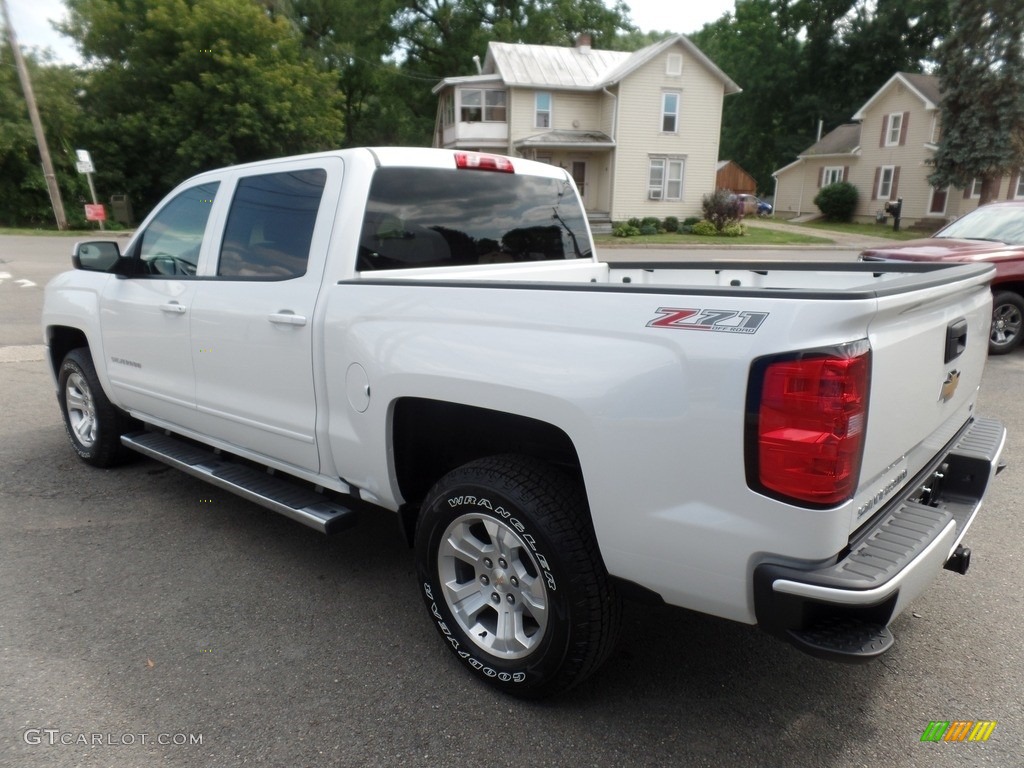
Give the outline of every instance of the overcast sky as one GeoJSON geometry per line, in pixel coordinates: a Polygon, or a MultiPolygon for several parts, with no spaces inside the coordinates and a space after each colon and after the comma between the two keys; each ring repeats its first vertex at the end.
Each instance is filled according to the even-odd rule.
{"type": "MultiPolygon", "coordinates": [[[[733,10],[735,0],[627,0],[633,23],[643,31],[667,31],[689,34],[697,31],[706,23],[718,19],[722,14],[733,10]]],[[[62,0],[7,0],[13,23],[20,44],[25,48],[50,48],[61,61],[73,62],[77,60],[77,53],[70,41],[52,29],[51,20],[61,20],[66,13],[62,0]]]]}

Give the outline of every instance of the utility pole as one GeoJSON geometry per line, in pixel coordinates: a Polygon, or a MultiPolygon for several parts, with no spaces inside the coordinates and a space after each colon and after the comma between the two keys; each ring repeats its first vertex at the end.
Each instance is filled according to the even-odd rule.
{"type": "Polygon", "coordinates": [[[49,193],[58,229],[63,231],[68,229],[68,224],[41,121],[36,104],[30,78],[11,22],[6,0],[0,0],[9,43],[27,104],[42,163],[44,177],[49,193]]]}

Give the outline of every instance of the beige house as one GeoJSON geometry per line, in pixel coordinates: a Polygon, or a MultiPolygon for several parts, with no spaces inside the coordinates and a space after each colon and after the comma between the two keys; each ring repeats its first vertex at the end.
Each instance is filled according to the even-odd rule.
{"type": "Polygon", "coordinates": [[[684,36],[677,35],[633,53],[593,49],[584,35],[573,48],[491,42],[477,75],[446,78],[432,89],[439,99],[433,146],[489,151],[552,163],[571,171],[595,228],[628,218],[700,215],[702,196],[714,190],[723,98],[740,88],[684,36]]]}
{"type": "MultiPolygon", "coordinates": [[[[928,181],[940,133],[939,91],[938,78],[931,75],[897,73],[852,116],[855,122],[839,126],[799,155],[797,160],[773,173],[776,182],[775,211],[777,215],[796,215],[819,212],[813,201],[822,186],[839,181],[848,181],[859,189],[859,199],[856,215],[858,220],[871,221],[884,214],[885,202],[902,199],[902,223],[908,226],[920,221],[924,227],[941,225],[976,208],[980,197],[981,179],[964,190],[933,188],[928,181]]],[[[1009,199],[1024,198],[1024,181],[1020,173],[1000,181],[999,196],[1009,199]]]]}

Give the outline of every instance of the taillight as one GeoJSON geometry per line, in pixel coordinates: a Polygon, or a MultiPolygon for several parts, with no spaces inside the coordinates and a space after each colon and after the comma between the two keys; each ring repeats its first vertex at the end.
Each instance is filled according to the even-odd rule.
{"type": "Polygon", "coordinates": [[[870,349],[866,340],[826,351],[818,350],[760,360],[754,365],[748,394],[747,463],[748,482],[755,489],[784,500],[824,507],[837,505],[851,498],[857,487],[864,444],[870,379],[870,349]]]}
{"type": "Polygon", "coordinates": [[[515,173],[511,160],[507,157],[474,152],[455,152],[456,167],[460,169],[466,169],[487,170],[510,173],[515,173]]]}

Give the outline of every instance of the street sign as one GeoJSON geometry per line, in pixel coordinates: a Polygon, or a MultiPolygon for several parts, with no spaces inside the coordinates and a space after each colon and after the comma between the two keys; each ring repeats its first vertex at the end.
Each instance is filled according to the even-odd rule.
{"type": "Polygon", "coordinates": [[[85,174],[94,173],[95,169],[91,161],[77,161],[76,164],[77,171],[81,174],[85,174]]]}
{"type": "Polygon", "coordinates": [[[84,207],[87,221],[95,221],[102,222],[106,220],[106,214],[104,204],[86,204],[84,207]]]}

